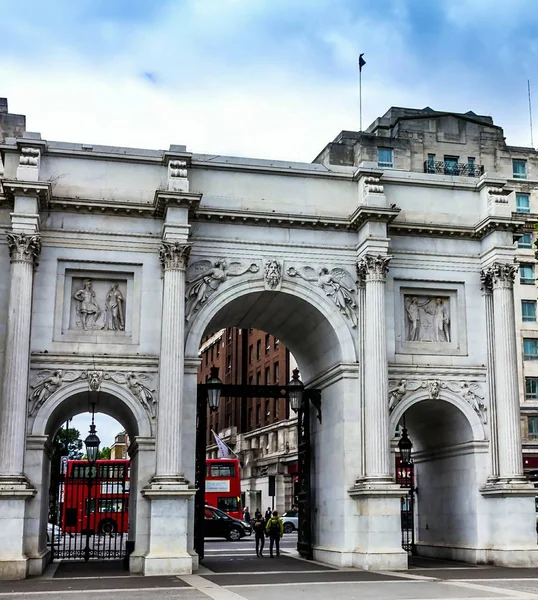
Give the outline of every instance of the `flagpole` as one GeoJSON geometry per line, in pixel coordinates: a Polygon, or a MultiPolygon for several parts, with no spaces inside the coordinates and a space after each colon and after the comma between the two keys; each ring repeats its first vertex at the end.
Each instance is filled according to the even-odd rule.
{"type": "Polygon", "coordinates": [[[359,94],[360,114],[360,130],[362,133],[362,70],[359,65],[359,94]]]}
{"type": "Polygon", "coordinates": [[[531,147],[534,147],[533,138],[533,129],[532,110],[531,93],[531,89],[530,80],[528,80],[528,95],[529,113],[530,127],[531,147]]]}

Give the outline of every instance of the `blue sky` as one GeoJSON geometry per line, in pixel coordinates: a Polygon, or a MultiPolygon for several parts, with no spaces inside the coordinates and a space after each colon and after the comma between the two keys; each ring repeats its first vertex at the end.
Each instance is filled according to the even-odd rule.
{"type": "Polygon", "coordinates": [[[358,130],[357,55],[364,51],[367,65],[363,69],[363,121],[366,125],[393,105],[490,114],[504,128],[509,144],[530,145],[527,98],[527,78],[534,87],[537,146],[538,140],[538,19],[535,0],[179,0],[30,0],[18,3],[0,0],[2,55],[0,62],[0,95],[8,97],[11,111],[27,114],[29,130],[40,131],[46,139],[160,148],[185,143],[190,151],[310,161],[342,129],[358,130]]]}

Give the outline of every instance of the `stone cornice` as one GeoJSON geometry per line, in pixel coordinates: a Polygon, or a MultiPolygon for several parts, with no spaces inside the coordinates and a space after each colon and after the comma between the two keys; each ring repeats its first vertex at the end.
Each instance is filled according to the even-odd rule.
{"type": "Polygon", "coordinates": [[[12,202],[15,196],[26,196],[37,197],[39,202],[40,208],[44,208],[50,205],[52,194],[52,186],[51,182],[45,181],[32,182],[4,179],[0,179],[0,181],[5,197],[12,202]]]}
{"type": "Polygon", "coordinates": [[[186,207],[189,211],[189,219],[194,219],[196,211],[200,203],[202,197],[202,193],[165,191],[158,190],[155,192],[154,203],[154,216],[158,218],[163,218],[167,208],[172,206],[177,207],[186,207]]]}
{"type": "Polygon", "coordinates": [[[348,222],[348,228],[355,230],[359,229],[366,221],[379,221],[387,223],[391,223],[397,217],[401,210],[400,208],[393,204],[390,208],[382,207],[377,207],[364,205],[360,205],[351,215],[348,222]]]}
{"type": "Polygon", "coordinates": [[[103,355],[75,354],[56,353],[50,352],[32,352],[31,356],[30,365],[32,369],[62,368],[69,369],[88,369],[89,365],[97,370],[124,369],[130,369],[135,371],[141,369],[154,372],[158,371],[159,360],[158,356],[148,355],[119,355],[115,356],[103,355]]]}
{"type": "Polygon", "coordinates": [[[488,216],[475,226],[461,226],[429,223],[393,222],[389,224],[389,235],[409,235],[435,237],[448,237],[481,240],[493,231],[508,231],[512,233],[524,232],[525,224],[523,221],[515,221],[510,218],[488,216]]]}

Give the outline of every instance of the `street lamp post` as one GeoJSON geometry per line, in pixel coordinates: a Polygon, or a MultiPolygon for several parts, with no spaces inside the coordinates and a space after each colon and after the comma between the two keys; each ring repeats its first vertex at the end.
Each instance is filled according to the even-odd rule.
{"type": "Polygon", "coordinates": [[[210,375],[206,380],[208,403],[211,412],[215,412],[218,408],[221,395],[222,391],[223,382],[219,379],[218,374],[218,367],[212,366],[210,369],[210,375]]]}
{"type": "Polygon", "coordinates": [[[92,419],[89,431],[89,434],[84,441],[86,448],[86,453],[88,464],[88,476],[87,478],[88,490],[86,502],[86,544],[84,550],[83,549],[85,562],[88,562],[91,554],[90,543],[90,531],[92,488],[95,464],[99,452],[100,440],[96,432],[96,428],[94,422],[94,416],[95,404],[92,404],[92,419]]]}
{"type": "Polygon", "coordinates": [[[304,390],[304,385],[299,378],[299,370],[295,368],[292,374],[292,378],[288,384],[288,396],[290,408],[296,413],[297,413],[302,404],[303,400],[304,390]]]}

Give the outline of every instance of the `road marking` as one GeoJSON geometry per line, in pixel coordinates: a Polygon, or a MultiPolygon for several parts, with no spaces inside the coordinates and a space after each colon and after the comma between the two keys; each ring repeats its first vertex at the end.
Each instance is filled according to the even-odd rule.
{"type": "Polygon", "coordinates": [[[536,600],[538,597],[538,593],[533,593],[502,588],[467,582],[468,581],[443,581],[438,583],[442,585],[452,585],[463,588],[491,592],[489,593],[503,594],[506,596],[515,598],[536,600]]]}
{"type": "MultiPolygon", "coordinates": [[[[125,593],[131,594],[134,592],[170,591],[177,591],[181,590],[181,593],[188,591],[196,591],[192,588],[174,586],[176,587],[162,587],[156,588],[152,587],[136,588],[116,588],[91,590],[91,594],[97,594],[112,593],[116,594],[125,593]]],[[[0,592],[0,598],[5,597],[21,596],[52,595],[58,596],[63,595],[69,595],[71,598],[78,593],[84,593],[89,590],[77,590],[69,589],[67,590],[55,590],[33,591],[0,592]]]]}
{"type": "Polygon", "coordinates": [[[206,595],[214,600],[248,600],[243,596],[237,594],[226,587],[222,587],[217,584],[197,575],[185,575],[177,577],[192,587],[189,589],[194,589],[206,595]]]}

